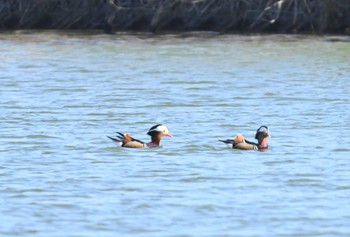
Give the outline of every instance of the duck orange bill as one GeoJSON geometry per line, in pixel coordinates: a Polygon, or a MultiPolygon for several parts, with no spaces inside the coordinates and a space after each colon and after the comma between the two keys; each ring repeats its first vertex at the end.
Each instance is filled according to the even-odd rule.
{"type": "Polygon", "coordinates": [[[172,137],[173,137],[173,135],[169,133],[165,136],[172,137]]]}

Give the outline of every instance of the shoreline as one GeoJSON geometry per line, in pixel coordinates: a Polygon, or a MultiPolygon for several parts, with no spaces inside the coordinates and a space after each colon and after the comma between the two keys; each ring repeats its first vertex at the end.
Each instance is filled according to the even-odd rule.
{"type": "Polygon", "coordinates": [[[13,37],[34,37],[43,40],[51,35],[62,37],[76,37],[80,38],[85,36],[88,37],[101,37],[106,39],[110,38],[113,39],[118,38],[122,39],[126,37],[135,37],[141,39],[181,39],[192,38],[211,39],[231,37],[237,37],[235,38],[230,38],[239,41],[259,41],[263,40],[284,41],[290,41],[288,42],[303,40],[309,40],[316,39],[324,42],[335,43],[337,42],[342,43],[350,43],[350,35],[334,34],[313,34],[301,33],[297,34],[265,33],[223,33],[208,31],[181,31],[160,32],[154,33],[150,32],[130,31],[124,31],[114,32],[110,34],[106,34],[100,30],[69,30],[53,29],[47,30],[39,29],[11,30],[0,30],[0,41],[9,37],[16,39],[13,37]]]}

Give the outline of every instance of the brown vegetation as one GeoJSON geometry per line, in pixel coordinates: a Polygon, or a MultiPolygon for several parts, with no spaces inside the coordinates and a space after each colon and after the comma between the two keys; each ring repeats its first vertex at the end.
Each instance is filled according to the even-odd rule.
{"type": "Polygon", "coordinates": [[[5,29],[102,29],[106,32],[121,31],[150,31],[154,32],[163,31],[195,31],[200,30],[226,32],[259,32],[292,33],[306,32],[311,33],[344,33],[350,29],[350,0],[0,0],[0,28],[5,29]]]}

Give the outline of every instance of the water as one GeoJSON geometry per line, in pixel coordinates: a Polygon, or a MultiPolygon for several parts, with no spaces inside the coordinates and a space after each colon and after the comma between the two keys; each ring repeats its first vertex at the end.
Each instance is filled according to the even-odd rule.
{"type": "Polygon", "coordinates": [[[210,34],[190,35],[116,35],[112,36],[65,32],[32,32],[23,34],[3,33],[0,37],[0,109],[0,192],[0,236],[337,236],[349,236],[350,154],[350,96],[350,43],[329,42],[323,37],[301,36],[223,36],[210,34]],[[131,133],[136,138],[147,141],[146,130],[158,123],[165,123],[175,137],[162,139],[161,148],[136,150],[118,148],[105,137],[118,131],[131,133]],[[269,125],[271,136],[269,152],[241,151],[233,150],[219,143],[218,139],[232,138],[236,133],[242,133],[252,141],[256,129],[262,124],[269,125]]]}

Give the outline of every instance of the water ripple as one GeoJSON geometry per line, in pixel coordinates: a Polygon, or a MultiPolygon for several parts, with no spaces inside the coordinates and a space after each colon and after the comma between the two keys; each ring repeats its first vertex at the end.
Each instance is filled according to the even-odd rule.
{"type": "Polygon", "coordinates": [[[348,225],[349,215],[346,208],[349,204],[348,166],[349,96],[349,44],[330,44],[315,36],[287,36],[221,35],[200,37],[192,35],[96,35],[54,32],[25,34],[4,33],[0,37],[1,59],[0,93],[1,97],[0,176],[1,213],[5,214],[0,231],[0,236],[276,236],[349,236],[350,232],[348,225]],[[161,148],[136,150],[119,148],[106,137],[118,131],[130,133],[136,138],[149,142],[147,130],[156,123],[166,123],[174,137],[162,139],[161,148]],[[255,130],[262,124],[269,125],[271,133],[269,152],[242,151],[229,148],[217,141],[242,133],[250,140],[254,140],[255,130]]]}

